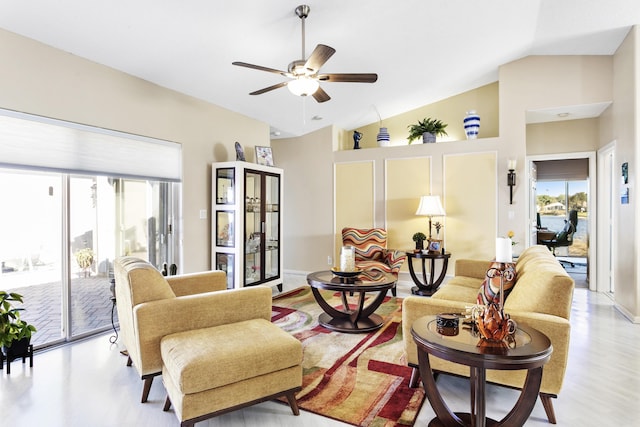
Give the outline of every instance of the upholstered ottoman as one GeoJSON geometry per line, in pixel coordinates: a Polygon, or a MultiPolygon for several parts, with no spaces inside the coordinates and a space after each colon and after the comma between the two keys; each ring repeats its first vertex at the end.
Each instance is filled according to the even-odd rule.
{"type": "Polygon", "coordinates": [[[236,323],[166,335],[161,341],[161,353],[163,364],[162,375],[167,394],[164,410],[168,411],[172,404],[181,426],[190,426],[199,421],[263,401],[285,395],[295,416],[299,414],[295,394],[302,386],[302,345],[297,339],[265,319],[253,319],[236,323]]]}

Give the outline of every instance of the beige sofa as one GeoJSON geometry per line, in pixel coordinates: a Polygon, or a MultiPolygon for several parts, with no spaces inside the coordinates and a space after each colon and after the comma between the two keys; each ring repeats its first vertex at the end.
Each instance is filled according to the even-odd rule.
{"type": "MultiPolygon", "coordinates": [[[[532,246],[524,251],[518,258],[516,264],[516,282],[504,305],[505,310],[516,322],[528,325],[544,333],[549,337],[553,347],[553,352],[549,362],[544,366],[540,396],[550,423],[556,423],[551,397],[556,398],[561,389],[566,369],[570,335],[570,325],[569,321],[574,285],[574,281],[545,246],[532,246]]],[[[490,262],[459,259],[455,266],[455,276],[448,281],[431,297],[410,296],[403,301],[403,333],[405,350],[408,364],[413,368],[412,386],[417,386],[419,379],[417,348],[411,336],[411,326],[416,319],[426,315],[434,315],[445,312],[464,312],[465,308],[476,303],[476,299],[490,262]]],[[[522,389],[527,371],[507,371],[487,370],[487,382],[522,389]]],[[[432,370],[462,376],[470,376],[468,367],[430,356],[432,370]]]]}
{"type": "Polygon", "coordinates": [[[226,290],[226,274],[222,271],[212,271],[175,276],[164,277],[156,268],[144,260],[134,257],[120,257],[115,260],[114,267],[116,290],[116,301],[121,338],[129,357],[127,365],[133,364],[144,382],[141,402],[146,402],[153,378],[162,372],[162,363],[159,343],[164,336],[174,333],[197,328],[203,328],[234,320],[238,316],[234,315],[226,317],[228,312],[234,313],[237,308],[246,305],[247,301],[240,298],[232,298],[225,292],[211,292],[226,290]]]}

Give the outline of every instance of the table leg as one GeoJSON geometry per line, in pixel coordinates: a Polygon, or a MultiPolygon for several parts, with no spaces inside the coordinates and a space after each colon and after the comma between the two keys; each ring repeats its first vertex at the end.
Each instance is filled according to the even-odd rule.
{"type": "Polygon", "coordinates": [[[319,323],[323,326],[336,331],[351,333],[367,332],[375,330],[381,327],[383,323],[383,319],[373,312],[382,304],[387,292],[387,289],[380,291],[373,301],[366,306],[365,305],[366,292],[362,291],[358,292],[358,302],[355,310],[351,310],[348,303],[347,294],[349,290],[341,292],[341,298],[343,306],[343,310],[339,310],[328,303],[317,288],[311,287],[315,300],[324,311],[319,317],[319,323]]]}
{"type": "Polygon", "coordinates": [[[427,351],[419,349],[418,353],[420,374],[426,395],[437,417],[429,423],[429,427],[449,427],[466,426],[481,427],[490,426],[494,427],[503,426],[522,426],[528,419],[535,405],[541,382],[543,367],[529,369],[524,386],[517,402],[508,414],[500,422],[486,417],[486,402],[485,398],[486,376],[486,369],[471,367],[470,372],[471,414],[453,413],[444,401],[438,389],[430,365],[427,351]]]}
{"type": "Polygon", "coordinates": [[[472,367],[470,369],[470,380],[471,402],[471,417],[474,422],[474,427],[485,427],[486,423],[486,413],[485,390],[486,372],[484,368],[472,367]]]}
{"type": "Polygon", "coordinates": [[[437,417],[428,425],[433,426],[465,426],[465,423],[455,414],[449,408],[442,398],[438,389],[430,366],[428,354],[426,351],[419,349],[418,353],[420,373],[426,395],[437,417]]]}
{"type": "Polygon", "coordinates": [[[510,412],[499,423],[499,425],[511,426],[512,425],[523,425],[529,417],[535,405],[539,391],[541,383],[543,371],[543,367],[539,367],[528,370],[524,386],[518,400],[510,412]]]}

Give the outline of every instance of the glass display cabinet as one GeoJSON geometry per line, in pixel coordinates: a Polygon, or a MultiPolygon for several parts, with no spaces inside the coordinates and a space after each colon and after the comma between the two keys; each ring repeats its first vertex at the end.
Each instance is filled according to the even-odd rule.
{"type": "Polygon", "coordinates": [[[227,275],[227,285],[229,289],[261,284],[282,288],[283,272],[281,212],[282,212],[283,173],[282,169],[239,161],[213,164],[212,206],[212,227],[213,233],[212,268],[225,271],[227,275]]]}

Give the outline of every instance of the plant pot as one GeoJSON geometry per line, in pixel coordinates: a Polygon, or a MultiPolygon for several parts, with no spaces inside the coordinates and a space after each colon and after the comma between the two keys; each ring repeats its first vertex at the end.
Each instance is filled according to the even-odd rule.
{"type": "Polygon", "coordinates": [[[429,132],[426,132],[422,134],[423,139],[423,143],[435,143],[436,141],[436,136],[433,134],[429,132]]]}
{"type": "Polygon", "coordinates": [[[424,249],[423,242],[423,240],[419,240],[415,242],[416,244],[416,251],[420,251],[424,249]]]}
{"type": "Polygon", "coordinates": [[[29,354],[30,337],[26,338],[23,338],[17,341],[13,341],[9,347],[3,346],[2,351],[6,358],[10,361],[14,360],[16,358],[29,354]]]}

